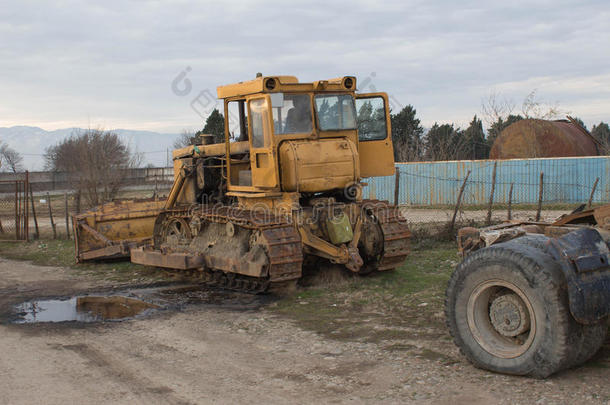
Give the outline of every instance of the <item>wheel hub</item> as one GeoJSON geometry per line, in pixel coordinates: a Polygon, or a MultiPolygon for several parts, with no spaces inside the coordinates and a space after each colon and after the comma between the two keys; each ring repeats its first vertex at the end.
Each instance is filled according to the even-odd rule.
{"type": "Polygon", "coordinates": [[[513,293],[509,293],[498,297],[493,300],[489,309],[489,314],[491,322],[496,331],[502,335],[508,337],[514,337],[525,333],[530,327],[530,318],[526,307],[520,297],[513,293]]]}
{"type": "Polygon", "coordinates": [[[527,296],[521,289],[508,280],[496,279],[489,279],[476,286],[472,291],[468,299],[466,311],[467,311],[468,326],[473,337],[482,348],[494,356],[501,358],[515,358],[526,352],[531,346],[536,334],[536,317],[532,305],[527,296]]]}
{"type": "Polygon", "coordinates": [[[192,238],[191,229],[188,223],[184,219],[175,217],[173,218],[169,218],[164,224],[163,233],[163,237],[164,243],[174,248],[182,244],[188,244],[192,238]]]}

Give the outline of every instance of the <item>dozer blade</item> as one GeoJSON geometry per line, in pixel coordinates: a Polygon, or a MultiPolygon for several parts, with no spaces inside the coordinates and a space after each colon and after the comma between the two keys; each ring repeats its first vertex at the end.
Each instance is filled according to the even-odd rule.
{"type": "Polygon", "coordinates": [[[78,262],[97,260],[125,258],[129,258],[131,249],[135,247],[147,246],[152,244],[153,231],[156,218],[165,205],[165,200],[145,199],[147,200],[130,200],[118,201],[102,205],[80,214],[73,216],[73,225],[74,229],[76,258],[78,262]]]}
{"type": "Polygon", "coordinates": [[[180,252],[166,253],[149,249],[145,249],[142,247],[131,249],[131,262],[134,263],[149,266],[158,267],[181,270],[189,270],[202,268],[206,263],[203,256],[180,252]]]}

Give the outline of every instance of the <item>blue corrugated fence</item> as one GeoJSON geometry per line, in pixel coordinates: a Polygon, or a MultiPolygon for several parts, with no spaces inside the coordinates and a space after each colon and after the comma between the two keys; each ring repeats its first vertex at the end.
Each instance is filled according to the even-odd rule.
{"type": "MultiPolygon", "coordinates": [[[[468,171],[471,171],[463,197],[463,203],[477,205],[488,203],[491,190],[494,163],[497,163],[494,203],[508,203],[510,186],[513,183],[513,203],[538,203],[540,172],[544,173],[543,182],[543,203],[583,203],[588,201],[595,179],[600,178],[592,201],[597,203],[610,202],[610,193],[608,178],[610,167],[610,156],[597,157],[497,160],[396,163],[396,167],[400,174],[399,203],[415,205],[450,205],[455,204],[460,187],[468,171]]],[[[364,195],[394,202],[395,176],[386,177],[370,178],[365,180],[369,185],[365,188],[364,195]]]]}

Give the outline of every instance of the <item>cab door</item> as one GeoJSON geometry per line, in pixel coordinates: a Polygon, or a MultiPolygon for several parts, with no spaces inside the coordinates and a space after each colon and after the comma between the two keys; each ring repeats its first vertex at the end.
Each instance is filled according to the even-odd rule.
{"type": "Polygon", "coordinates": [[[249,128],[250,152],[252,179],[252,187],[256,187],[269,189],[278,187],[279,183],[279,176],[277,168],[272,137],[271,114],[268,97],[263,97],[248,100],[249,116],[249,128]]]}
{"type": "Polygon", "coordinates": [[[367,93],[365,94],[356,94],[356,106],[358,129],[358,146],[360,165],[360,175],[364,178],[369,177],[393,175],[395,171],[393,146],[391,136],[391,126],[389,110],[388,98],[386,93],[367,93]]]}

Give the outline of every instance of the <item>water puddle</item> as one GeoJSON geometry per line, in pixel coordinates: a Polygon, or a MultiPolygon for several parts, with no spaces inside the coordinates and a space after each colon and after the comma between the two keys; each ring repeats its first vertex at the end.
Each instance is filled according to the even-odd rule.
{"type": "Polygon", "coordinates": [[[13,314],[7,321],[20,324],[76,321],[77,322],[95,322],[115,320],[122,320],[145,316],[155,311],[164,310],[180,311],[191,308],[219,308],[236,311],[245,311],[256,310],[274,300],[270,296],[250,294],[211,288],[199,285],[180,285],[171,287],[145,288],[117,291],[111,296],[100,295],[82,296],[60,299],[35,300],[24,302],[13,307],[13,314]]]}
{"type": "Polygon", "coordinates": [[[109,320],[121,320],[134,317],[159,308],[159,306],[136,299],[120,296],[81,296],[63,300],[43,300],[26,302],[16,306],[15,310],[17,317],[13,323],[32,323],[73,321],[82,322],[95,322],[109,320]]]}

